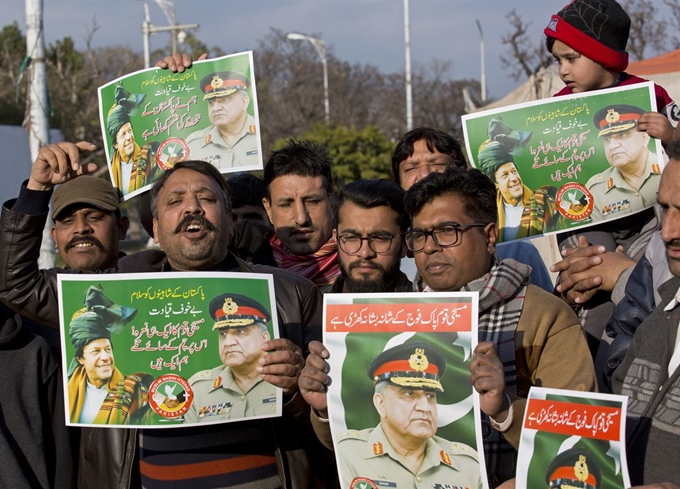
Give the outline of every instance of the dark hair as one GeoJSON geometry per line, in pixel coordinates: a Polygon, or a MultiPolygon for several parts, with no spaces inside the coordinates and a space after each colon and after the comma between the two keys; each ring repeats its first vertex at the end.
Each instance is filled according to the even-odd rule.
{"type": "Polygon", "coordinates": [[[444,132],[437,129],[426,127],[420,127],[412,130],[403,135],[398,142],[392,155],[392,170],[394,179],[397,184],[400,184],[399,169],[399,164],[414,154],[414,145],[417,141],[424,140],[429,151],[434,152],[435,150],[451,157],[450,165],[454,167],[466,167],[466,161],[459,143],[454,137],[444,132]]]}
{"type": "Polygon", "coordinates": [[[553,47],[556,40],[555,38],[548,36],[546,36],[545,45],[548,51],[548,52],[552,54],[553,47]]]}
{"type": "Polygon", "coordinates": [[[263,179],[248,173],[243,173],[229,177],[226,182],[230,191],[232,207],[236,208],[247,205],[256,206],[262,206],[262,199],[265,194],[265,188],[263,179]]]}
{"type": "Polygon", "coordinates": [[[495,186],[487,176],[477,169],[453,168],[441,173],[432,173],[415,184],[405,194],[405,208],[411,217],[419,213],[424,206],[439,196],[456,195],[463,201],[465,213],[477,222],[492,223],[497,223],[498,215],[496,200],[497,191],[495,186]]]}
{"type": "Polygon", "coordinates": [[[358,206],[366,209],[370,209],[383,206],[389,207],[397,214],[397,218],[396,222],[402,232],[406,231],[410,224],[410,217],[405,211],[403,200],[405,191],[395,183],[391,181],[383,179],[361,179],[346,185],[340,190],[335,209],[335,219],[336,225],[339,221],[339,211],[343,203],[350,202],[358,206]]]}
{"type": "Polygon", "coordinates": [[[333,194],[332,178],[332,161],[326,147],[309,141],[289,139],[285,147],[272,153],[264,169],[265,197],[270,198],[270,185],[276,178],[288,175],[293,175],[305,177],[321,177],[327,194],[333,194]]]}
{"type": "Polygon", "coordinates": [[[680,162],[680,138],[673,138],[666,147],[665,151],[669,159],[674,159],[680,162]]]}
{"type": "Polygon", "coordinates": [[[150,192],[150,207],[153,218],[158,218],[157,211],[158,199],[158,195],[168,178],[176,171],[180,169],[187,169],[212,177],[222,190],[225,206],[228,213],[231,209],[230,192],[225,180],[217,168],[208,162],[197,160],[190,160],[176,163],[173,167],[167,170],[161,175],[159,179],[154,182],[150,192]]]}

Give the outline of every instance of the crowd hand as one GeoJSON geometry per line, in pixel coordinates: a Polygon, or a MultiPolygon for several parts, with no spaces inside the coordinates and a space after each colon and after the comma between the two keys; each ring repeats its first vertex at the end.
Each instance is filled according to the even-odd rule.
{"type": "Polygon", "coordinates": [[[307,356],[305,366],[300,375],[298,383],[300,392],[308,404],[313,408],[320,413],[322,417],[327,418],[327,386],[330,385],[331,380],[328,375],[330,368],[327,360],[330,354],[321,342],[317,341],[311,341],[309,345],[310,354],[307,356]]]}
{"type": "Polygon", "coordinates": [[[264,342],[261,346],[262,349],[270,352],[261,359],[257,370],[262,379],[277,387],[282,388],[284,394],[291,395],[297,391],[298,387],[298,379],[301,371],[304,365],[304,360],[301,349],[288,339],[280,338],[264,342]]]}
{"type": "Polygon", "coordinates": [[[578,236],[578,248],[566,248],[563,252],[564,259],[550,267],[551,271],[559,273],[559,282],[556,289],[569,304],[583,304],[592,298],[598,290],[612,291],[621,273],[630,267],[635,265],[635,261],[624,253],[620,246],[615,252],[607,252],[604,246],[590,246],[584,236],[578,236]]]}
{"type": "Polygon", "coordinates": [[[470,366],[471,378],[471,382],[476,391],[480,394],[480,407],[483,412],[499,423],[504,422],[507,417],[509,408],[505,391],[505,378],[502,363],[498,357],[494,343],[490,341],[486,341],[478,344],[475,350],[470,366]]]}
{"type": "MultiPolygon", "coordinates": [[[[164,69],[168,69],[173,72],[184,72],[186,68],[191,68],[193,61],[191,54],[183,54],[176,52],[174,54],[165,57],[154,65],[157,67],[164,69]]],[[[208,55],[207,53],[203,53],[196,61],[207,59],[208,55]]]]}
{"type": "Polygon", "coordinates": [[[660,140],[665,147],[673,138],[675,134],[675,130],[666,116],[658,112],[648,112],[643,114],[642,114],[638,121],[637,130],[641,132],[645,132],[651,136],[660,140]]]}
{"type": "Polygon", "coordinates": [[[83,174],[94,172],[97,168],[96,163],[80,164],[80,155],[97,149],[95,145],[86,141],[82,141],[77,143],[61,142],[44,146],[40,149],[37,157],[33,165],[27,188],[34,190],[49,190],[55,186],[83,174]]]}

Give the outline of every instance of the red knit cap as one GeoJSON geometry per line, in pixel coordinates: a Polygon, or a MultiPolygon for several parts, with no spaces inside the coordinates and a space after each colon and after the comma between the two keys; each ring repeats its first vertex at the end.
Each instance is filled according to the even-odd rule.
{"type": "Polygon", "coordinates": [[[552,17],[548,25],[544,30],[546,36],[559,40],[578,52],[607,68],[620,72],[624,71],[628,64],[628,53],[625,51],[630,29],[630,17],[615,0],[574,0],[552,17]]]}

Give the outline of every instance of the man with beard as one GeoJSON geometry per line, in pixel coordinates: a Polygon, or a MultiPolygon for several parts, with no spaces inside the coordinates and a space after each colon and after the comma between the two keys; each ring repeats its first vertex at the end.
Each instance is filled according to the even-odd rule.
{"type": "Polygon", "coordinates": [[[387,180],[374,179],[372,180],[359,180],[345,186],[340,191],[335,215],[336,227],[333,231],[333,236],[338,244],[338,258],[341,274],[327,291],[335,293],[346,292],[352,293],[373,292],[402,292],[412,290],[412,285],[404,273],[400,272],[400,261],[406,252],[402,234],[408,229],[410,221],[403,207],[403,197],[405,192],[395,183],[387,180]]]}
{"type": "Polygon", "coordinates": [[[273,153],[264,169],[265,196],[262,202],[275,231],[269,240],[273,257],[278,266],[310,280],[321,287],[330,285],[340,273],[337,261],[337,245],[332,237],[333,219],[331,200],[334,195],[331,170],[332,162],[327,150],[324,146],[305,141],[289,140],[287,146],[273,153]]]}
{"type": "MultiPolygon", "coordinates": [[[[320,448],[307,431],[309,409],[297,393],[297,378],[304,363],[303,352],[311,340],[320,338],[321,313],[318,290],[309,281],[279,269],[246,263],[229,254],[226,247],[232,228],[229,192],[223,177],[215,167],[203,161],[184,161],[168,170],[155,182],[151,192],[154,238],[164,251],[148,250],[120,259],[116,268],[105,273],[131,273],[213,271],[268,273],[273,276],[278,322],[282,337],[264,342],[260,349],[270,352],[256,368],[262,379],[283,390],[283,417],[216,425],[204,428],[128,431],[109,444],[93,437],[81,454],[78,487],[167,487],[170,482],[177,487],[226,486],[240,484],[255,487],[324,487],[321,479],[329,475],[319,464],[320,448]]],[[[5,255],[0,261],[0,299],[52,328],[58,328],[57,276],[61,269],[39,270],[37,262],[47,205],[28,214],[17,214],[14,208],[3,206],[0,249],[5,255]]],[[[75,144],[63,142],[41,148],[25,190],[33,194],[33,204],[56,185],[95,170],[95,164],[81,164],[80,154],[97,148],[86,141],[75,144]]]]}

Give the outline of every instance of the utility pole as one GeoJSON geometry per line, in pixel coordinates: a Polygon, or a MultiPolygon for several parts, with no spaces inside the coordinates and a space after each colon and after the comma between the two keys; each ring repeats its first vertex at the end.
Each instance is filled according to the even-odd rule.
{"type": "Polygon", "coordinates": [[[481,61],[480,59],[481,71],[481,78],[480,82],[481,86],[481,98],[483,103],[487,102],[486,101],[486,86],[485,63],[485,57],[484,40],[482,27],[480,22],[477,19],[476,22],[480,36],[480,53],[481,61]]]}
{"type": "MultiPolygon", "coordinates": [[[[26,0],[26,35],[27,55],[30,59],[29,72],[28,101],[28,117],[24,125],[28,132],[31,157],[31,162],[37,158],[40,148],[49,143],[48,104],[45,58],[43,15],[43,0],[26,0]]],[[[44,230],[39,261],[40,268],[53,268],[55,264],[55,252],[54,243],[51,236],[51,220],[48,221],[44,230]]]]}
{"type": "Polygon", "coordinates": [[[145,16],[142,25],[142,30],[144,38],[144,56],[145,68],[150,68],[150,55],[149,38],[151,34],[170,31],[171,37],[171,43],[173,55],[177,50],[177,37],[183,35],[185,30],[198,28],[200,24],[176,24],[175,9],[175,4],[174,0],[154,0],[164,13],[168,22],[169,26],[154,26],[150,20],[148,1],[144,0],[144,6],[145,16]]]}
{"type": "Polygon", "coordinates": [[[413,127],[412,90],[411,75],[410,43],[409,5],[409,0],[404,0],[404,19],[405,41],[405,78],[406,100],[406,130],[410,131],[413,127]]]}

